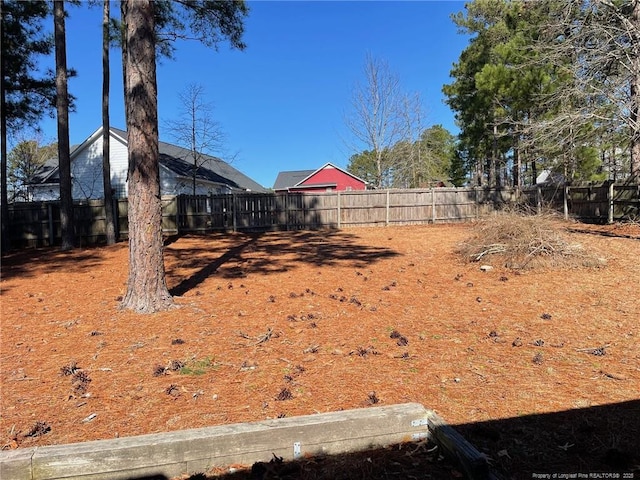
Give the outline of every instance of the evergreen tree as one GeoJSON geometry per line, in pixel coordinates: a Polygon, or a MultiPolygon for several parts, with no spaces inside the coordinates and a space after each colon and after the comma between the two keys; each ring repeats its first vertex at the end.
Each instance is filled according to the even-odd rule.
{"type": "Polygon", "coordinates": [[[8,154],[8,193],[10,201],[31,201],[31,193],[28,186],[32,185],[36,177],[41,173],[46,162],[51,159],[57,157],[57,144],[42,146],[39,141],[34,139],[20,141],[8,154]]]}
{"type": "MultiPolygon", "coordinates": [[[[454,81],[443,88],[460,128],[459,157],[466,159],[467,168],[473,172],[476,184],[499,185],[511,176],[516,186],[535,179],[539,168],[553,169],[571,177],[590,177],[590,172],[579,172],[584,147],[597,147],[599,154],[617,157],[616,162],[628,152],[627,170],[635,174],[640,171],[640,125],[638,118],[640,103],[640,4],[637,0],[543,0],[532,2],[509,0],[475,0],[466,4],[466,11],[452,17],[462,32],[473,36],[451,72],[454,81]],[[621,132],[626,132],[627,140],[620,144],[621,132]]],[[[611,175],[617,178],[626,168],[617,166],[611,175]]]]}
{"type": "Polygon", "coordinates": [[[189,28],[207,45],[214,46],[225,37],[237,48],[244,48],[241,38],[243,28],[242,21],[248,10],[244,2],[210,1],[170,2],[152,2],[148,0],[122,0],[124,78],[125,82],[125,106],[129,148],[128,186],[129,190],[129,274],[126,293],[120,306],[142,313],[151,313],[170,308],[174,304],[166,285],[163,255],[162,222],[159,175],[156,64],[156,51],[161,30],[157,28],[167,22],[177,28],[176,34],[189,28]],[[156,7],[167,15],[157,24],[158,13],[156,7]]]}
{"type": "Polygon", "coordinates": [[[1,66],[0,95],[1,125],[0,203],[2,210],[0,215],[2,226],[2,252],[8,249],[7,233],[8,207],[7,180],[7,139],[9,130],[15,132],[23,127],[35,125],[42,115],[51,111],[54,105],[55,91],[55,80],[49,72],[40,76],[36,70],[38,56],[51,54],[53,46],[52,39],[42,34],[42,23],[50,13],[49,4],[43,1],[0,0],[0,32],[2,51],[0,62],[1,66]]]}
{"type": "Polygon", "coordinates": [[[54,28],[56,75],[56,101],[58,144],[58,161],[60,188],[60,215],[62,250],[71,250],[75,244],[75,232],[73,206],[71,168],[69,130],[69,111],[68,76],[66,56],[66,36],[64,0],[54,0],[54,28]]]}
{"type": "MultiPolygon", "coordinates": [[[[347,167],[347,171],[360,178],[369,184],[374,186],[377,185],[378,173],[376,155],[370,151],[365,151],[360,153],[351,155],[347,167]]],[[[383,170],[383,177],[387,178],[389,173],[383,170]]]]}
{"type": "Polygon", "coordinates": [[[110,131],[109,108],[110,82],[109,52],[110,44],[110,0],[104,0],[103,4],[102,45],[103,74],[102,97],[103,157],[102,167],[103,179],[103,194],[105,213],[105,233],[107,245],[115,244],[116,240],[115,221],[115,216],[111,180],[110,153],[110,131]]]}

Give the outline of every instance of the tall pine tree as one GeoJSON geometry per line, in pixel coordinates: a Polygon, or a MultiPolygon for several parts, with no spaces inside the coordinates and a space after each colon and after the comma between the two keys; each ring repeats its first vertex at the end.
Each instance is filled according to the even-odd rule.
{"type": "Polygon", "coordinates": [[[53,48],[52,38],[42,34],[42,23],[50,13],[48,2],[28,2],[17,0],[0,0],[0,31],[2,54],[0,59],[1,69],[0,94],[1,126],[1,156],[0,175],[1,193],[2,251],[5,252],[9,247],[7,226],[8,216],[7,173],[7,138],[10,132],[28,126],[34,126],[44,114],[52,111],[55,94],[55,81],[52,75],[39,75],[36,68],[38,57],[42,55],[49,55],[53,48]]]}

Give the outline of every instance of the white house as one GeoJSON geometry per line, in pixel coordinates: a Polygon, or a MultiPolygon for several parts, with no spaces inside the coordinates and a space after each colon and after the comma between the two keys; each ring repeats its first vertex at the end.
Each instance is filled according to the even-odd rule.
{"type": "MultiPolygon", "coordinates": [[[[103,144],[103,129],[101,127],[81,144],[74,148],[71,153],[72,197],[77,200],[103,198],[102,162],[103,144]]],[[[221,159],[206,154],[197,160],[199,164],[196,173],[196,194],[207,194],[230,193],[237,191],[249,191],[262,192],[266,191],[263,187],[221,159]]],[[[160,183],[162,195],[193,194],[193,155],[191,151],[165,142],[159,142],[160,183]]],[[[128,148],[126,131],[110,127],[110,152],[111,186],[116,197],[127,197],[128,148]]],[[[46,163],[29,188],[31,201],[54,200],[59,198],[59,175],[57,158],[46,163]]]]}

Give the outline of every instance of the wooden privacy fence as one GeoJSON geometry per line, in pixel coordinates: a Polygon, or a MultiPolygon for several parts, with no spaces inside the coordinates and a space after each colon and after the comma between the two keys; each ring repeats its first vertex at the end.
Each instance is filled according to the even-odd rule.
{"type": "MultiPolygon", "coordinates": [[[[313,194],[305,193],[242,193],[194,196],[183,195],[162,197],[164,234],[199,233],[215,231],[247,231],[292,230],[326,228],[344,228],[360,226],[400,225],[465,221],[480,217],[517,203],[527,205],[535,209],[551,208],[584,221],[601,223],[640,218],[640,184],[602,184],[598,185],[531,187],[518,192],[512,189],[450,188],[330,192],[313,194]]],[[[57,245],[60,241],[59,202],[12,203],[9,209],[9,234],[12,247],[57,245]]],[[[105,221],[104,204],[101,199],[75,203],[74,213],[76,233],[81,244],[91,244],[103,241],[105,236],[105,221]]],[[[117,232],[120,239],[126,238],[128,230],[127,199],[117,199],[114,204],[117,215],[117,232]]]]}
{"type": "Polygon", "coordinates": [[[178,212],[177,224],[180,231],[247,230],[290,230],[322,228],[326,227],[339,228],[358,226],[397,225],[458,221],[462,221],[478,217],[515,200],[513,191],[501,190],[450,188],[431,189],[352,191],[347,192],[254,194],[250,193],[227,195],[193,196],[182,195],[177,198],[178,212]]]}
{"type": "MultiPolygon", "coordinates": [[[[8,234],[11,247],[16,248],[59,245],[61,240],[60,201],[47,201],[43,202],[14,203],[9,205],[8,234]]],[[[103,199],[74,202],[74,226],[77,240],[80,246],[104,242],[106,237],[106,223],[104,203],[103,199]]],[[[119,239],[127,238],[128,230],[128,202],[126,198],[114,199],[115,224],[117,235],[119,239]]],[[[163,211],[162,217],[163,223],[163,231],[168,234],[177,233],[175,222],[176,214],[176,197],[172,196],[162,197],[163,211]]]]}
{"type": "Polygon", "coordinates": [[[584,222],[597,223],[612,223],[616,221],[635,221],[640,219],[640,184],[616,184],[609,182],[605,182],[598,184],[586,184],[586,185],[531,187],[523,190],[520,202],[539,210],[548,209],[563,212],[566,218],[570,216],[584,222]]]}

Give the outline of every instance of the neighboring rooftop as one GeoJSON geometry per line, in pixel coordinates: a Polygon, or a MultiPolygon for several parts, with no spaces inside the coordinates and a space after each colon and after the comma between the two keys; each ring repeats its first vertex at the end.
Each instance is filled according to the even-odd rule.
{"type": "Polygon", "coordinates": [[[297,171],[280,171],[274,183],[273,190],[280,190],[289,188],[298,184],[313,174],[317,170],[299,170],[297,171]]]}
{"type": "MultiPolygon", "coordinates": [[[[223,183],[228,185],[233,188],[258,192],[265,192],[266,189],[250,178],[224,161],[214,156],[203,154],[199,161],[201,162],[196,175],[200,179],[218,183],[223,183]]],[[[173,171],[178,175],[185,176],[192,176],[191,170],[193,163],[193,155],[190,150],[165,142],[159,141],[160,164],[173,171]]],[[[127,138],[127,132],[123,130],[111,127],[111,131],[126,140],[127,138]]]]}

